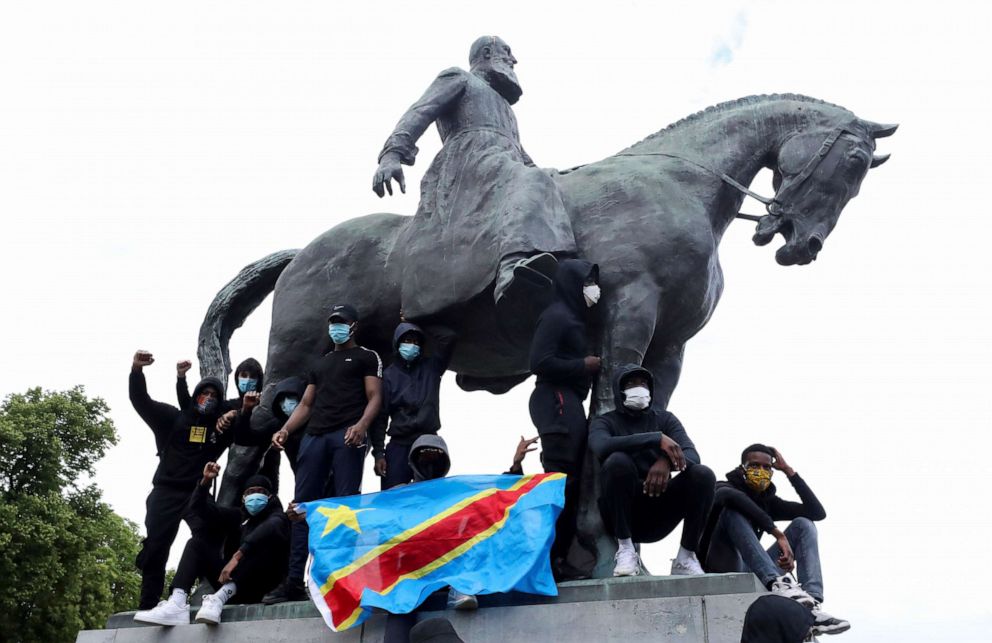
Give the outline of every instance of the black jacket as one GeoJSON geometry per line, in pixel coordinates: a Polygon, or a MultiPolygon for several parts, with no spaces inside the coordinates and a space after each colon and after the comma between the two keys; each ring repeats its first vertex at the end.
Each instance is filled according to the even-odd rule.
{"type": "Polygon", "coordinates": [[[727,481],[717,482],[713,505],[702,536],[698,552],[701,562],[705,562],[705,556],[721,513],[726,508],[732,509],[743,515],[750,523],[758,536],[775,529],[775,521],[790,520],[801,517],[814,521],[823,520],[826,516],[825,509],[807,484],[797,473],[788,479],[800,498],[801,502],[788,501],[778,497],[775,485],[771,484],[764,492],[758,493],[747,486],[742,470],[738,467],[726,475],[727,481]]]}
{"type": "Polygon", "coordinates": [[[588,444],[590,449],[601,462],[614,452],[621,451],[632,455],[640,472],[643,476],[663,453],[660,446],[663,433],[680,445],[688,463],[700,464],[700,457],[692,441],[679,421],[672,413],[651,406],[641,411],[634,411],[623,406],[624,398],[620,383],[629,376],[635,374],[646,378],[653,397],[653,377],[650,371],[636,365],[630,364],[616,369],[612,383],[614,396],[615,410],[597,417],[590,423],[588,444]]]}
{"type": "MultiPolygon", "coordinates": [[[[154,433],[159,464],[153,477],[153,484],[183,489],[191,489],[201,477],[206,462],[217,461],[233,440],[238,426],[223,432],[216,431],[216,421],[225,408],[222,403],[214,413],[205,416],[199,413],[192,402],[183,411],[171,405],[152,400],[147,391],[146,381],[143,373],[132,371],[129,377],[129,394],[134,409],[154,433]]],[[[205,378],[194,387],[192,400],[198,396],[203,387],[210,385],[220,391],[224,390],[223,384],[217,378],[205,378]]]]}
{"type": "MultiPolygon", "coordinates": [[[[256,391],[261,392],[264,384],[264,374],[261,364],[253,358],[247,358],[237,365],[234,371],[235,387],[238,397],[225,400],[223,412],[233,410],[240,411],[237,420],[241,425],[237,434],[236,444],[248,446],[257,446],[258,442],[256,438],[250,431],[251,408],[245,413],[241,413],[244,395],[237,386],[237,373],[248,372],[257,379],[256,391]]],[[[193,399],[190,395],[187,381],[185,377],[177,377],[176,387],[177,399],[180,408],[187,408],[191,403],[193,399]]]]}
{"type": "Polygon", "coordinates": [[[440,385],[442,377],[446,371],[455,346],[456,336],[450,329],[439,326],[430,327],[426,332],[415,324],[404,322],[397,326],[393,337],[394,361],[383,371],[382,394],[382,408],[380,416],[369,433],[374,457],[380,457],[384,452],[385,433],[399,444],[411,444],[421,435],[436,434],[441,426],[439,410],[440,385]],[[424,339],[426,352],[412,362],[408,362],[398,355],[399,339],[409,331],[417,331],[424,339]]]}
{"type": "Polygon", "coordinates": [[[228,535],[231,542],[225,542],[225,554],[228,558],[236,551],[240,549],[245,556],[254,551],[262,552],[271,565],[285,569],[287,565],[290,539],[290,523],[278,498],[273,495],[264,509],[252,517],[242,508],[227,507],[217,504],[209,492],[207,487],[197,484],[191,496],[187,509],[187,520],[196,521],[214,532],[228,535]]]}
{"type": "Polygon", "coordinates": [[[598,277],[598,266],[587,261],[575,259],[567,259],[560,262],[556,275],[554,299],[539,317],[530,348],[530,369],[537,377],[537,384],[548,384],[570,388],[584,401],[591,386],[591,379],[585,368],[584,358],[589,355],[586,317],[588,310],[582,293],[585,282],[591,274],[598,277]]]}

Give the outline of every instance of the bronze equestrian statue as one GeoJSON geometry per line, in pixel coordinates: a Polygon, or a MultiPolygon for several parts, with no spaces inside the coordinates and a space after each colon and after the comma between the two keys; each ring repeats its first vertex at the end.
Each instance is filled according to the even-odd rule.
{"type": "MultiPolygon", "coordinates": [[[[846,203],[857,194],[868,171],[889,158],[874,155],[876,140],[894,133],[896,127],[860,119],[848,109],[799,94],[751,96],[710,107],[668,126],[607,159],[563,171],[541,171],[553,181],[555,192],[541,185],[542,195],[559,194],[574,239],[574,250],[534,244],[530,251],[573,254],[600,265],[600,316],[591,345],[597,348],[604,362],[594,388],[592,414],[613,408],[609,379],[615,365],[641,363],[655,375],[655,399],[666,405],[679,380],[685,343],[706,325],[723,293],[723,276],[717,249],[725,231],[738,216],[746,193],[766,203],[767,214],[757,219],[754,243],[767,245],[778,234],[785,240],[774,256],[780,265],[805,265],[818,258],[846,203]],[[748,186],[762,168],[771,169],[775,194],[771,198],[751,193],[748,186]]],[[[445,158],[440,174],[423,181],[434,192],[424,196],[415,217],[381,213],[357,217],[331,228],[300,251],[282,251],[248,266],[218,294],[201,327],[199,357],[203,374],[225,377],[231,369],[226,345],[232,333],[275,287],[263,405],[253,418],[253,426],[265,424],[273,383],[305,371],[327,347],[326,320],[333,302],[355,303],[362,317],[359,342],[389,356],[393,329],[400,321],[400,310],[432,287],[432,282],[412,274],[431,262],[430,273],[440,287],[464,283],[455,291],[468,297],[404,311],[409,319],[446,324],[460,337],[450,367],[463,389],[503,393],[527,378],[530,331],[537,312],[527,311],[511,320],[500,314],[493,295],[498,279],[497,264],[504,258],[493,246],[477,247],[471,239],[491,245],[496,238],[492,221],[480,223],[486,230],[469,228],[486,217],[500,217],[499,202],[475,203],[478,210],[424,222],[425,216],[438,218],[442,208],[424,205],[424,199],[440,199],[459,173],[444,174],[458,158],[445,158]],[[465,276],[478,280],[469,286],[465,276]]],[[[584,506],[578,540],[595,556],[598,515],[584,506]]],[[[460,136],[443,124],[461,121],[444,112],[434,113],[446,146],[460,136]]],[[[376,176],[376,186],[386,185],[386,178],[399,178],[391,161],[376,176]]],[[[533,212],[521,216],[518,229],[526,231],[533,212]]],[[[435,304],[451,292],[423,299],[435,304]]],[[[479,171],[467,171],[464,177],[479,180],[479,171]]]]}

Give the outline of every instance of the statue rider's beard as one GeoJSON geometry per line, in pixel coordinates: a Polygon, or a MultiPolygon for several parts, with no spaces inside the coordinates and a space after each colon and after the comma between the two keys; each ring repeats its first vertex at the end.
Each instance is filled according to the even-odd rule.
{"type": "Polygon", "coordinates": [[[494,63],[485,73],[485,78],[488,84],[494,89],[512,105],[516,103],[522,94],[522,90],[512,67],[504,64],[494,63]]]}

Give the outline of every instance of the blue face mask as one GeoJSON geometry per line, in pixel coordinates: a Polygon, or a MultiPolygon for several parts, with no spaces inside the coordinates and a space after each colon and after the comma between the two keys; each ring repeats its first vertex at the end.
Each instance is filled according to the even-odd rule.
{"type": "Polygon", "coordinates": [[[344,323],[331,323],[328,329],[329,335],[332,341],[337,345],[347,343],[351,336],[351,326],[344,323]]]}
{"type": "Polygon", "coordinates": [[[419,346],[417,344],[409,343],[401,343],[398,348],[398,352],[403,359],[409,362],[414,360],[419,356],[421,351],[419,346]]]}
{"type": "Polygon", "coordinates": [[[247,511],[250,515],[256,515],[266,507],[269,501],[269,496],[261,493],[252,493],[244,498],[244,504],[247,511]]]}
{"type": "Polygon", "coordinates": [[[257,390],[258,379],[252,378],[238,378],[237,382],[238,388],[241,393],[253,392],[257,390]]]}
{"type": "Polygon", "coordinates": [[[298,401],[295,397],[291,397],[287,396],[280,401],[280,407],[283,412],[287,417],[292,415],[292,414],[298,405],[298,401]]]}

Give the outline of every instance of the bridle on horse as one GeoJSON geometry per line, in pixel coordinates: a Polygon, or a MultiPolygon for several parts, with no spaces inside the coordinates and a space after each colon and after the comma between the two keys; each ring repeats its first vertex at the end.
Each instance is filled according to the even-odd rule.
{"type": "Polygon", "coordinates": [[[728,185],[764,204],[766,208],[767,215],[755,215],[738,212],[734,217],[760,223],[768,216],[780,217],[788,211],[782,207],[787,205],[783,195],[799,188],[814,172],[829,153],[833,146],[844,133],[849,133],[863,141],[861,134],[856,127],[856,120],[837,127],[829,133],[822,143],[817,153],[810,158],[800,172],[786,181],[773,197],[765,197],[751,190],[724,172],[719,172],[700,163],[675,154],[665,153],[621,153],[617,156],[664,156],[680,160],[696,166],[719,178],[728,185]]]}

